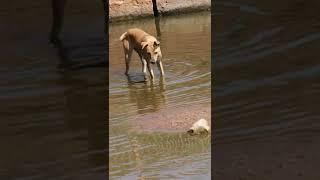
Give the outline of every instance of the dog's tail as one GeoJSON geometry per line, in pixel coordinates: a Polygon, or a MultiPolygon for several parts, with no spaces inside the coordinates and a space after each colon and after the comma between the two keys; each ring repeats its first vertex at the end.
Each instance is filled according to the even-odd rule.
{"type": "Polygon", "coordinates": [[[120,37],[120,41],[122,41],[126,38],[127,32],[123,33],[120,37]]]}

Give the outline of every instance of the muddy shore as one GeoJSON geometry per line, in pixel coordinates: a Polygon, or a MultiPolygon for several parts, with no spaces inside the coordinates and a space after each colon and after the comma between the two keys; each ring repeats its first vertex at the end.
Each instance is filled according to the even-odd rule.
{"type": "MultiPolygon", "coordinates": [[[[153,5],[152,0],[109,0],[109,22],[113,22],[134,19],[144,17],[152,17],[154,13],[153,10],[153,5]]],[[[211,9],[211,1],[207,0],[191,0],[187,1],[183,0],[157,0],[156,3],[159,14],[162,15],[193,12],[202,11],[211,9]]]]}

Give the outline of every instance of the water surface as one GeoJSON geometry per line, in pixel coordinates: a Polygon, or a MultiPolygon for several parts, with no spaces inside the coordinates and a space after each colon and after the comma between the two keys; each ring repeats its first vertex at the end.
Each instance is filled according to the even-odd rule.
{"type": "Polygon", "coordinates": [[[211,39],[210,12],[205,13],[165,17],[160,19],[160,37],[164,68],[166,76],[165,81],[161,81],[157,68],[155,68],[156,79],[152,85],[149,81],[145,83],[129,83],[143,80],[141,72],[141,62],[134,52],[129,72],[131,79],[127,79],[124,74],[125,69],[123,49],[118,37],[129,28],[138,27],[153,35],[157,35],[154,18],[114,24],[110,24],[109,37],[110,48],[109,61],[109,144],[110,142],[109,155],[110,159],[109,164],[110,171],[108,176],[112,179],[136,179],[140,178],[153,179],[210,179],[211,175],[211,150],[209,137],[188,137],[185,132],[143,132],[133,131],[133,126],[136,117],[152,113],[157,113],[161,110],[168,108],[185,107],[188,112],[188,105],[201,105],[210,106],[211,100],[211,71],[210,64],[211,39]]]}
{"type": "MultiPolygon", "coordinates": [[[[1,25],[1,46],[0,91],[0,139],[1,143],[0,156],[0,179],[30,179],[34,180],[53,179],[106,179],[107,142],[106,99],[106,66],[91,68],[84,68],[73,71],[60,72],[57,67],[60,61],[58,50],[48,43],[49,32],[51,24],[51,16],[50,1],[32,1],[24,2],[15,0],[3,4],[0,11],[1,25]]],[[[70,0],[66,9],[66,17],[62,37],[64,43],[62,48],[67,50],[66,55],[75,62],[88,64],[105,61],[106,51],[104,37],[103,9],[101,3],[86,3],[81,1],[77,2],[70,0]]]]}
{"type": "Polygon", "coordinates": [[[215,179],[317,179],[316,170],[316,165],[320,158],[319,153],[319,111],[320,86],[319,81],[320,69],[318,48],[320,43],[319,24],[319,16],[315,7],[319,6],[319,2],[314,0],[308,1],[262,1],[258,2],[221,0],[216,2],[216,7],[214,13],[215,40],[213,49],[214,57],[214,72],[216,76],[214,89],[215,103],[214,113],[216,124],[214,134],[213,166],[215,179]]]}

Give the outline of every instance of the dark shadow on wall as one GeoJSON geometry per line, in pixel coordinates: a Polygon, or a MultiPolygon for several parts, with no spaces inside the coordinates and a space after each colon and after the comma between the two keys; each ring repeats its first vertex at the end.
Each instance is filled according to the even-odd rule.
{"type": "Polygon", "coordinates": [[[159,12],[157,6],[157,2],[156,0],[152,0],[153,7],[153,11],[155,19],[155,23],[157,35],[157,37],[160,41],[161,39],[161,34],[160,25],[160,21],[159,12]]]}
{"type": "MultiPolygon", "coordinates": [[[[62,30],[64,21],[64,12],[67,1],[68,0],[51,0],[52,12],[52,25],[50,35],[50,42],[54,44],[61,42],[61,40],[59,36],[62,30]]],[[[107,34],[107,24],[108,6],[106,2],[107,1],[101,0],[103,4],[104,7],[103,12],[104,10],[105,20],[105,34],[107,34]]]]}
{"type": "MultiPolygon", "coordinates": [[[[106,68],[108,64],[108,58],[103,58],[103,60],[101,61],[90,61],[82,63],[74,61],[70,58],[70,50],[65,46],[60,37],[63,28],[64,20],[64,13],[67,0],[51,0],[52,12],[52,23],[50,35],[49,39],[50,41],[58,51],[58,55],[60,59],[60,62],[58,66],[59,69],[68,70],[76,70],[86,68],[90,68],[99,67],[106,68]]],[[[108,4],[106,1],[102,0],[103,5],[104,7],[103,12],[104,10],[104,27],[105,37],[107,36],[108,32],[108,4]]],[[[106,42],[107,38],[105,38],[106,42]]]]}

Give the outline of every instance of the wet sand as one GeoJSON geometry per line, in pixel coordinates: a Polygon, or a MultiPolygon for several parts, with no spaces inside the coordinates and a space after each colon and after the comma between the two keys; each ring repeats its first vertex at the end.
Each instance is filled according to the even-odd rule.
{"type": "Polygon", "coordinates": [[[148,132],[171,131],[187,131],[191,127],[193,123],[202,118],[208,120],[211,127],[211,109],[210,105],[190,105],[192,106],[174,107],[167,107],[162,109],[157,112],[137,116],[132,122],[133,126],[133,130],[138,131],[148,132]]]}

